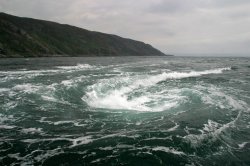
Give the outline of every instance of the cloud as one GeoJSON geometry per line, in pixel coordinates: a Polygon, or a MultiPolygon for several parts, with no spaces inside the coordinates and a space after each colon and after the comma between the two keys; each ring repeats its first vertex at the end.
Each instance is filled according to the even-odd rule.
{"type": "Polygon", "coordinates": [[[249,44],[250,38],[249,30],[250,28],[250,0],[156,0],[128,0],[124,1],[110,0],[18,0],[0,0],[0,10],[15,15],[35,18],[49,20],[73,25],[92,30],[115,34],[125,37],[147,42],[167,53],[171,53],[175,54],[182,53],[241,53],[250,54],[249,44]]]}
{"type": "Polygon", "coordinates": [[[194,10],[200,6],[201,4],[205,2],[206,1],[194,0],[173,0],[163,0],[150,6],[148,9],[149,12],[156,13],[174,14],[178,13],[181,14],[188,12],[190,12],[194,10]]]}

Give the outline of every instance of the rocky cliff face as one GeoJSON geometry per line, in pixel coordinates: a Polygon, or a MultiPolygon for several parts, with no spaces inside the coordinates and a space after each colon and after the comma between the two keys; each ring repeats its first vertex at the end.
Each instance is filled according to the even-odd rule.
{"type": "Polygon", "coordinates": [[[46,21],[27,18],[23,18],[9,15],[4,13],[0,13],[0,57],[29,57],[52,56],[134,56],[157,55],[165,55],[165,54],[149,45],[142,42],[124,38],[114,35],[90,31],[73,26],[46,21]]]}

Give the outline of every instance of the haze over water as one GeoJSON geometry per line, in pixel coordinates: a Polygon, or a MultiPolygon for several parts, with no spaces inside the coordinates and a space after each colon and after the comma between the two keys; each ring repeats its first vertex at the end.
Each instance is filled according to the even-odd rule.
{"type": "Polygon", "coordinates": [[[151,57],[85,57],[83,58],[48,58],[26,59],[1,59],[0,65],[0,165],[57,165],[61,164],[78,165],[250,165],[250,78],[250,58],[213,58],[151,57]]]}

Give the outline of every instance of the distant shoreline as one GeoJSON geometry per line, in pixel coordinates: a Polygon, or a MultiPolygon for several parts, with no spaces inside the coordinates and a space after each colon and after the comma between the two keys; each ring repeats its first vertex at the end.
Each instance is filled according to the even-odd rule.
{"type": "Polygon", "coordinates": [[[101,56],[150,56],[154,55],[165,56],[165,54],[149,44],[139,41],[122,37],[116,35],[93,31],[69,25],[49,21],[27,18],[19,17],[0,12],[0,57],[17,57],[15,58],[24,57],[46,57],[57,56],[64,57],[71,55],[78,57],[81,55],[81,57],[94,56],[94,57],[101,56]]]}
{"type": "Polygon", "coordinates": [[[0,59],[5,59],[10,58],[8,59],[17,58],[51,58],[68,57],[68,58],[72,57],[76,58],[87,57],[173,57],[176,55],[115,55],[117,56],[111,55],[95,55],[73,56],[68,55],[70,56],[65,55],[67,56],[61,55],[57,55],[49,56],[51,55],[46,56],[42,55],[44,56],[19,56],[21,55],[15,56],[9,56],[3,55],[5,56],[0,55],[0,59]]]}

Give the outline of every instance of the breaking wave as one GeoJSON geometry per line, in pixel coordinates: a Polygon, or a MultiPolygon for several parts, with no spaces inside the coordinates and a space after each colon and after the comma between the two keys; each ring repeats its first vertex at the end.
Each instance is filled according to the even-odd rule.
{"type": "Polygon", "coordinates": [[[217,69],[201,71],[179,72],[172,72],[166,73],[166,72],[156,75],[141,75],[120,77],[116,77],[109,79],[102,80],[93,85],[90,86],[85,96],[81,98],[91,106],[96,108],[119,109],[133,110],[142,111],[148,111],[157,112],[167,110],[174,107],[178,106],[180,103],[185,102],[185,96],[181,95],[181,90],[176,88],[172,89],[162,90],[158,90],[157,93],[147,92],[148,88],[156,86],[160,82],[170,79],[179,79],[191,77],[198,77],[203,75],[212,74],[219,74],[225,71],[230,70],[230,68],[219,68],[217,69]],[[133,92],[137,92],[142,95],[137,95],[136,97],[132,96],[133,92]]]}
{"type": "Polygon", "coordinates": [[[90,69],[95,68],[95,66],[92,66],[88,64],[78,64],[74,66],[57,66],[57,68],[67,70],[75,70],[90,69]]]}

